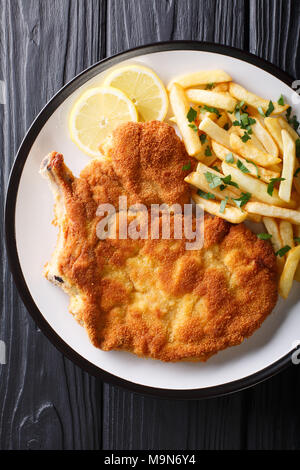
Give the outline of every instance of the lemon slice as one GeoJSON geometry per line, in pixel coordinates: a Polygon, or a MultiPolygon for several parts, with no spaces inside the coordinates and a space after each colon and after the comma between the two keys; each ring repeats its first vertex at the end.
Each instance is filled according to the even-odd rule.
{"type": "Polygon", "coordinates": [[[130,121],[138,121],[138,116],[137,111],[134,105],[122,91],[112,87],[98,87],[87,90],[75,103],[71,111],[69,119],[69,128],[71,138],[78,147],[84,152],[91,156],[96,157],[100,156],[99,146],[112,132],[118,125],[130,121]]]}
{"type": "Polygon", "coordinates": [[[104,82],[105,86],[112,86],[123,91],[134,104],[136,107],[141,121],[159,120],[163,120],[167,114],[168,106],[168,97],[164,85],[158,76],[149,68],[142,66],[133,64],[114,69],[106,78],[104,82]]]}

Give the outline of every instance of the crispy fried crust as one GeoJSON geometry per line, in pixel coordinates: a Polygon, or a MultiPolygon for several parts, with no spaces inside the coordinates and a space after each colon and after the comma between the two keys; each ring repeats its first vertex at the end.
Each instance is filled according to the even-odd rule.
{"type": "Polygon", "coordinates": [[[89,185],[92,189],[95,199],[102,202],[108,202],[116,205],[119,194],[126,194],[130,205],[136,203],[142,203],[147,205],[165,203],[170,205],[176,203],[183,204],[189,202],[191,194],[190,187],[183,179],[192,169],[195,165],[186,152],[184,145],[177,135],[172,127],[165,123],[157,121],[143,123],[129,122],[118,127],[114,133],[113,140],[113,145],[108,154],[111,161],[104,163],[100,160],[95,160],[82,171],[81,177],[87,180],[89,185]],[[183,170],[184,165],[190,166],[189,170],[183,170]]]}
{"type": "MultiPolygon", "coordinates": [[[[212,355],[225,348],[239,344],[259,327],[274,307],[277,299],[276,260],[270,243],[260,240],[242,224],[234,226],[219,218],[205,217],[205,240],[203,249],[192,251],[185,250],[185,240],[131,240],[100,240],[95,233],[100,218],[95,216],[97,207],[100,202],[114,203],[119,195],[129,192],[131,196],[130,202],[184,202],[186,189],[182,181],[184,174],[182,170],[184,150],[178,138],[170,131],[165,132],[166,143],[160,133],[166,127],[160,123],[133,124],[129,123],[116,131],[114,147],[111,152],[112,162],[94,162],[84,169],[80,178],[74,178],[64,164],[62,155],[54,153],[48,157],[45,165],[61,190],[65,205],[66,214],[60,228],[63,240],[55,265],[56,273],[63,281],[62,286],[71,296],[70,310],[85,327],[93,344],[104,350],[116,349],[129,351],[138,355],[166,361],[195,360],[205,361],[212,355]],[[175,188],[170,189],[171,157],[173,151],[177,170],[171,178],[175,188]],[[163,156],[163,164],[159,158],[161,148],[163,156]],[[160,168],[161,178],[154,169],[160,168]],[[137,168],[140,157],[142,168],[137,168]]],[[[53,281],[53,273],[48,265],[45,271],[47,277],[53,281]]]]}

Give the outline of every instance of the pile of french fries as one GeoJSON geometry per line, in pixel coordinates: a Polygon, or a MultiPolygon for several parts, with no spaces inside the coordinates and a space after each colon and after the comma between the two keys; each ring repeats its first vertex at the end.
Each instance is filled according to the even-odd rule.
{"type": "Polygon", "coordinates": [[[300,282],[300,165],[297,159],[300,141],[297,131],[297,119],[291,116],[291,109],[282,96],[273,101],[261,98],[233,81],[230,75],[221,70],[210,70],[197,72],[174,78],[167,87],[174,116],[169,119],[177,125],[180,132],[188,154],[199,161],[197,169],[184,179],[195,188],[193,199],[209,213],[236,224],[248,219],[265,224],[266,233],[257,234],[259,238],[271,241],[277,257],[280,276],[279,291],[283,298],[287,298],[292,286],[293,278],[300,282]]]}

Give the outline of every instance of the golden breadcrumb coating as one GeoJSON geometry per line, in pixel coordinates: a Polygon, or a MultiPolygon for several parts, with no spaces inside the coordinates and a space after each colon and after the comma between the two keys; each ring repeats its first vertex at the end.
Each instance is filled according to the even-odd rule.
{"type": "Polygon", "coordinates": [[[101,240],[97,237],[96,228],[100,218],[95,215],[99,204],[108,202],[117,205],[119,195],[128,195],[128,204],[142,202],[147,205],[154,203],[189,203],[190,192],[183,179],[188,172],[181,169],[189,160],[183,145],[170,126],[158,122],[142,123],[129,123],[118,128],[114,135],[113,146],[109,152],[110,161],[94,160],[82,172],[80,178],[75,178],[65,165],[61,154],[54,152],[43,161],[43,170],[58,189],[57,205],[64,203],[63,211],[56,210],[60,233],[55,253],[45,269],[45,277],[61,286],[70,296],[70,310],[86,330],[93,344],[104,350],[125,350],[141,356],[167,361],[196,360],[204,361],[222,349],[239,344],[256,330],[275,306],[277,299],[277,283],[276,260],[270,243],[259,239],[243,224],[234,226],[217,217],[205,216],[204,247],[190,252],[185,249],[186,239],[174,239],[172,231],[170,240],[132,239],[111,239],[101,240]]]}

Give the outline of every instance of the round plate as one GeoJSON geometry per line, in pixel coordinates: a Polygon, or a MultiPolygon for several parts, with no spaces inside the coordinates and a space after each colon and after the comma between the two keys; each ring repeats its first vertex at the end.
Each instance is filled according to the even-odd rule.
{"type": "MultiPolygon", "coordinates": [[[[35,120],[22,143],[17,155],[11,175],[7,194],[5,219],[7,248],[10,264],[18,290],[28,310],[42,330],[58,349],[88,372],[112,383],[127,387],[134,391],[176,398],[197,398],[218,396],[248,387],[271,376],[287,365],[300,327],[300,314],[299,291],[295,285],[287,301],[279,300],[275,309],[256,333],[242,344],[219,353],[204,363],[163,363],[159,361],[139,358],[126,352],[104,352],[92,346],[85,331],[68,312],[68,296],[47,281],[42,275],[42,269],[54,248],[58,230],[51,225],[53,214],[53,197],[46,182],[38,173],[42,158],[53,149],[64,154],[66,163],[76,175],[91,160],[70,141],[67,125],[67,120],[71,106],[84,89],[102,82],[105,75],[110,68],[125,62],[138,62],[153,68],[166,84],[174,76],[201,69],[223,69],[233,76],[233,80],[262,96],[276,101],[281,94],[291,103],[293,91],[290,87],[292,79],[276,67],[254,56],[232,48],[205,43],[187,41],[156,44],[140,47],[101,61],[78,76],[57,93],[35,120]]],[[[299,103],[297,110],[299,119],[299,103]]]]}

